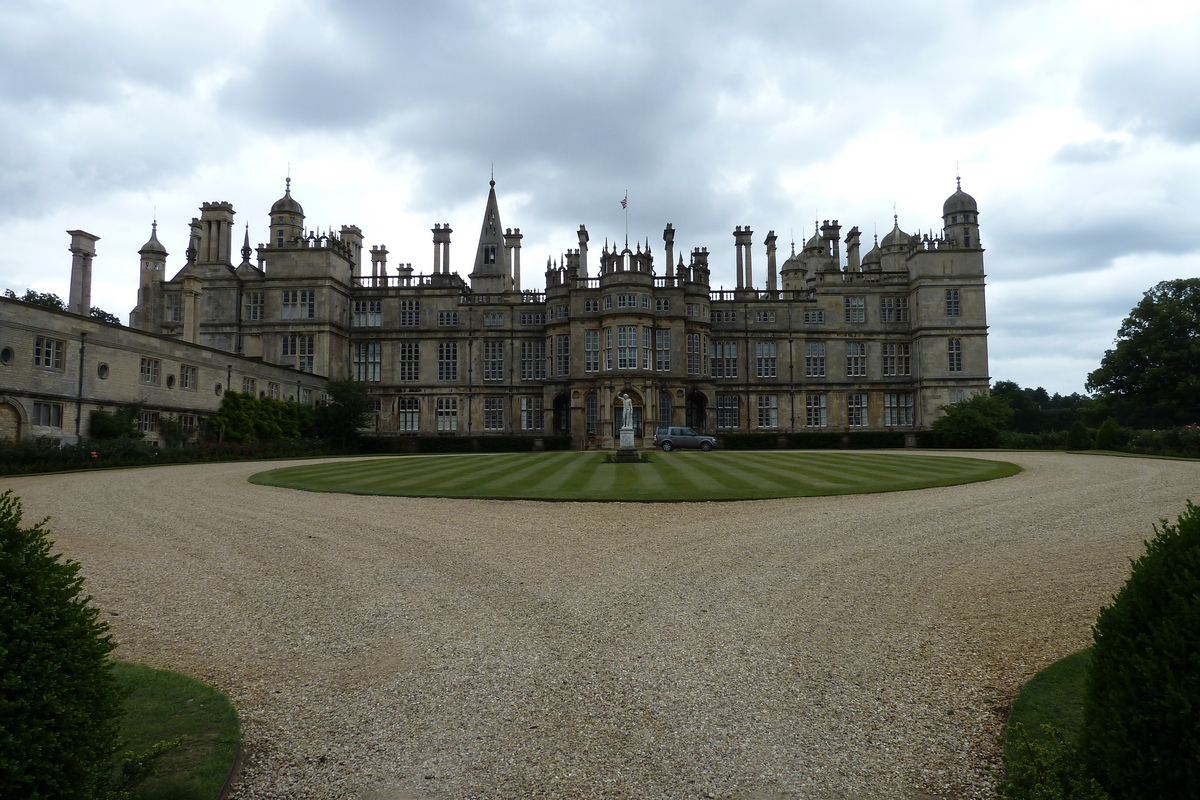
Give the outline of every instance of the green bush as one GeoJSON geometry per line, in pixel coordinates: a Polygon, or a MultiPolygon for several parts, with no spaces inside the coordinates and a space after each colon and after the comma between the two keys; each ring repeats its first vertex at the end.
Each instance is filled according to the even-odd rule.
{"type": "Polygon", "coordinates": [[[848,433],[849,447],[853,449],[872,449],[903,448],[905,444],[905,433],[897,431],[859,431],[848,433]]]}
{"type": "Polygon", "coordinates": [[[1130,577],[1108,606],[1101,611],[1093,628],[1093,658],[1084,696],[1084,720],[1081,738],[1087,763],[1102,785],[1121,800],[1200,797],[1200,558],[1200,509],[1190,503],[1175,525],[1162,520],[1144,554],[1133,563],[1130,577]]]}
{"type": "Polygon", "coordinates": [[[722,449],[735,450],[753,450],[776,449],[778,445],[778,434],[750,433],[735,434],[734,433],[723,435],[721,442],[722,449]]]}
{"type": "Polygon", "coordinates": [[[51,544],[41,522],[30,528],[21,528],[22,510],[19,500],[9,491],[0,496],[0,631],[0,784],[5,796],[28,798],[96,798],[105,789],[117,740],[117,725],[122,705],[108,655],[115,646],[89,596],[82,596],[83,579],[79,574],[80,564],[50,553],[51,544]]]}
{"type": "Polygon", "coordinates": [[[1067,450],[1067,435],[1065,431],[1047,431],[1039,433],[1026,433],[1011,431],[1002,431],[997,438],[996,446],[1000,448],[1030,450],[1067,450]]]}
{"type": "Polygon", "coordinates": [[[1090,431],[1082,421],[1076,421],[1068,431],[1067,446],[1069,450],[1084,450],[1089,449],[1092,445],[1092,435],[1090,431]]]}
{"type": "Polygon", "coordinates": [[[842,434],[837,432],[829,432],[807,431],[787,434],[787,445],[789,449],[839,449],[842,445],[842,434]]]}
{"type": "Polygon", "coordinates": [[[996,447],[1000,432],[1008,426],[1013,417],[1013,410],[1003,398],[977,394],[964,401],[942,407],[944,415],[935,420],[932,427],[936,444],[940,447],[977,449],[996,447]]]}
{"type": "Polygon", "coordinates": [[[1005,777],[998,782],[997,789],[1000,796],[1014,800],[1108,800],[1109,796],[1087,772],[1077,751],[1065,742],[1052,725],[1041,725],[1042,737],[1031,737],[1020,722],[1009,729],[1006,739],[1005,777]]]}
{"type": "Polygon", "coordinates": [[[1115,419],[1110,415],[1101,425],[1097,432],[1095,444],[1097,449],[1106,450],[1115,450],[1121,443],[1121,434],[1120,429],[1115,419]]]}

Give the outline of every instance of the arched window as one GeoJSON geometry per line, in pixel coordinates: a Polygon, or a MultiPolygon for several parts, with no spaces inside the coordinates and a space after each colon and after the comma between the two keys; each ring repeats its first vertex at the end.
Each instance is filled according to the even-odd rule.
{"type": "Polygon", "coordinates": [[[586,431],[590,434],[597,431],[599,422],[598,417],[598,399],[596,393],[590,393],[586,396],[585,403],[585,423],[586,431]]]}

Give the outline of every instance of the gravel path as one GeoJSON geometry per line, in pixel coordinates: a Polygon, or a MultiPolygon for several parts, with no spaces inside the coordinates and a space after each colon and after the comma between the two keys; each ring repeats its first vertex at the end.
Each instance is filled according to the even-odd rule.
{"type": "Polygon", "coordinates": [[[1027,468],[1016,477],[966,486],[878,495],[685,505],[583,504],[384,498],[312,494],[245,483],[263,464],[201,465],[2,480],[24,500],[27,521],[49,514],[58,549],[83,562],[88,587],[113,627],[121,658],[188,673],[227,692],[240,712],[249,760],[233,798],[746,798],[990,798],[986,765],[998,756],[993,741],[1017,687],[1040,667],[1090,642],[1090,622],[1120,584],[1158,518],[1178,516],[1188,497],[1200,498],[1200,463],[1020,452],[1001,456],[1027,468]]]}

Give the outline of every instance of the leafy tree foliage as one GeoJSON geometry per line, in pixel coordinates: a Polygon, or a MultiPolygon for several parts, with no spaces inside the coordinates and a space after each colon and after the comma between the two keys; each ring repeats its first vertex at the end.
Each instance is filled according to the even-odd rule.
{"type": "Polygon", "coordinates": [[[4,293],[6,297],[19,300],[23,302],[64,311],[68,309],[65,302],[55,294],[37,292],[28,288],[23,296],[19,296],[10,289],[6,289],[4,293]]]}
{"type": "Polygon", "coordinates": [[[312,408],[301,403],[279,401],[272,398],[256,398],[253,394],[228,391],[223,396],[221,406],[217,414],[208,424],[208,438],[229,442],[277,441],[285,439],[311,435],[314,425],[312,408]]]}
{"type": "Polygon", "coordinates": [[[359,429],[367,424],[369,414],[373,407],[373,401],[362,383],[349,379],[328,381],[324,389],[329,400],[316,409],[315,418],[318,434],[323,438],[343,448],[348,447],[356,441],[359,429]]]}
{"type": "Polygon", "coordinates": [[[1067,445],[1069,450],[1085,450],[1090,448],[1092,444],[1092,438],[1091,433],[1086,426],[1081,420],[1077,420],[1071,427],[1068,433],[1067,445]]]}
{"type": "Polygon", "coordinates": [[[0,496],[0,633],[0,785],[3,796],[30,798],[95,798],[106,788],[117,738],[117,721],[123,709],[108,655],[115,646],[89,596],[83,596],[79,564],[52,553],[42,522],[22,529],[22,507],[10,491],[0,496]]]}
{"type": "Polygon", "coordinates": [[[1023,388],[1013,381],[997,381],[992,385],[991,394],[1007,401],[1014,411],[1010,430],[1025,433],[1037,433],[1066,430],[1090,408],[1092,401],[1088,396],[1076,392],[1066,396],[1056,393],[1051,396],[1043,387],[1023,388]]]}
{"type": "Polygon", "coordinates": [[[136,439],[143,438],[136,428],[136,422],[141,411],[141,406],[136,404],[120,406],[111,412],[100,410],[93,410],[90,414],[89,420],[88,435],[94,439],[107,440],[123,438],[136,439]]]}
{"type": "Polygon", "coordinates": [[[1200,509],[1190,503],[1175,525],[1162,520],[1144,555],[1133,563],[1130,579],[1099,615],[1093,629],[1092,665],[1085,687],[1082,745],[1091,772],[1110,793],[1124,800],[1200,797],[1200,635],[1200,509]]]}
{"type": "Polygon", "coordinates": [[[90,308],[90,317],[106,323],[121,326],[121,321],[117,316],[95,306],[90,308]]]}
{"type": "Polygon", "coordinates": [[[1111,408],[1111,413],[1125,426],[1150,428],[1200,422],[1200,277],[1161,282],[1146,292],[1120,327],[1114,347],[1106,352],[1098,369],[1088,375],[1087,390],[1100,393],[1111,408]]]}
{"type": "Polygon", "coordinates": [[[1114,450],[1122,443],[1121,438],[1121,431],[1115,419],[1110,415],[1101,425],[1097,432],[1095,445],[1097,449],[1106,450],[1114,450]]]}
{"type": "Polygon", "coordinates": [[[944,415],[932,424],[934,439],[938,446],[956,448],[979,448],[994,447],[1000,432],[1005,429],[1012,419],[1013,411],[1006,400],[986,394],[977,394],[966,400],[943,407],[944,415]]]}

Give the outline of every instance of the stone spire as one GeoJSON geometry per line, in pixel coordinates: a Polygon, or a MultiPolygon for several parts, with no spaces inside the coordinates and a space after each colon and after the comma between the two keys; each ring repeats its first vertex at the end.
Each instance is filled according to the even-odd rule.
{"type": "Polygon", "coordinates": [[[489,181],[490,188],[486,206],[473,269],[470,275],[471,286],[475,292],[486,294],[500,293],[512,290],[512,281],[503,227],[501,223],[494,180],[489,181]]]}

